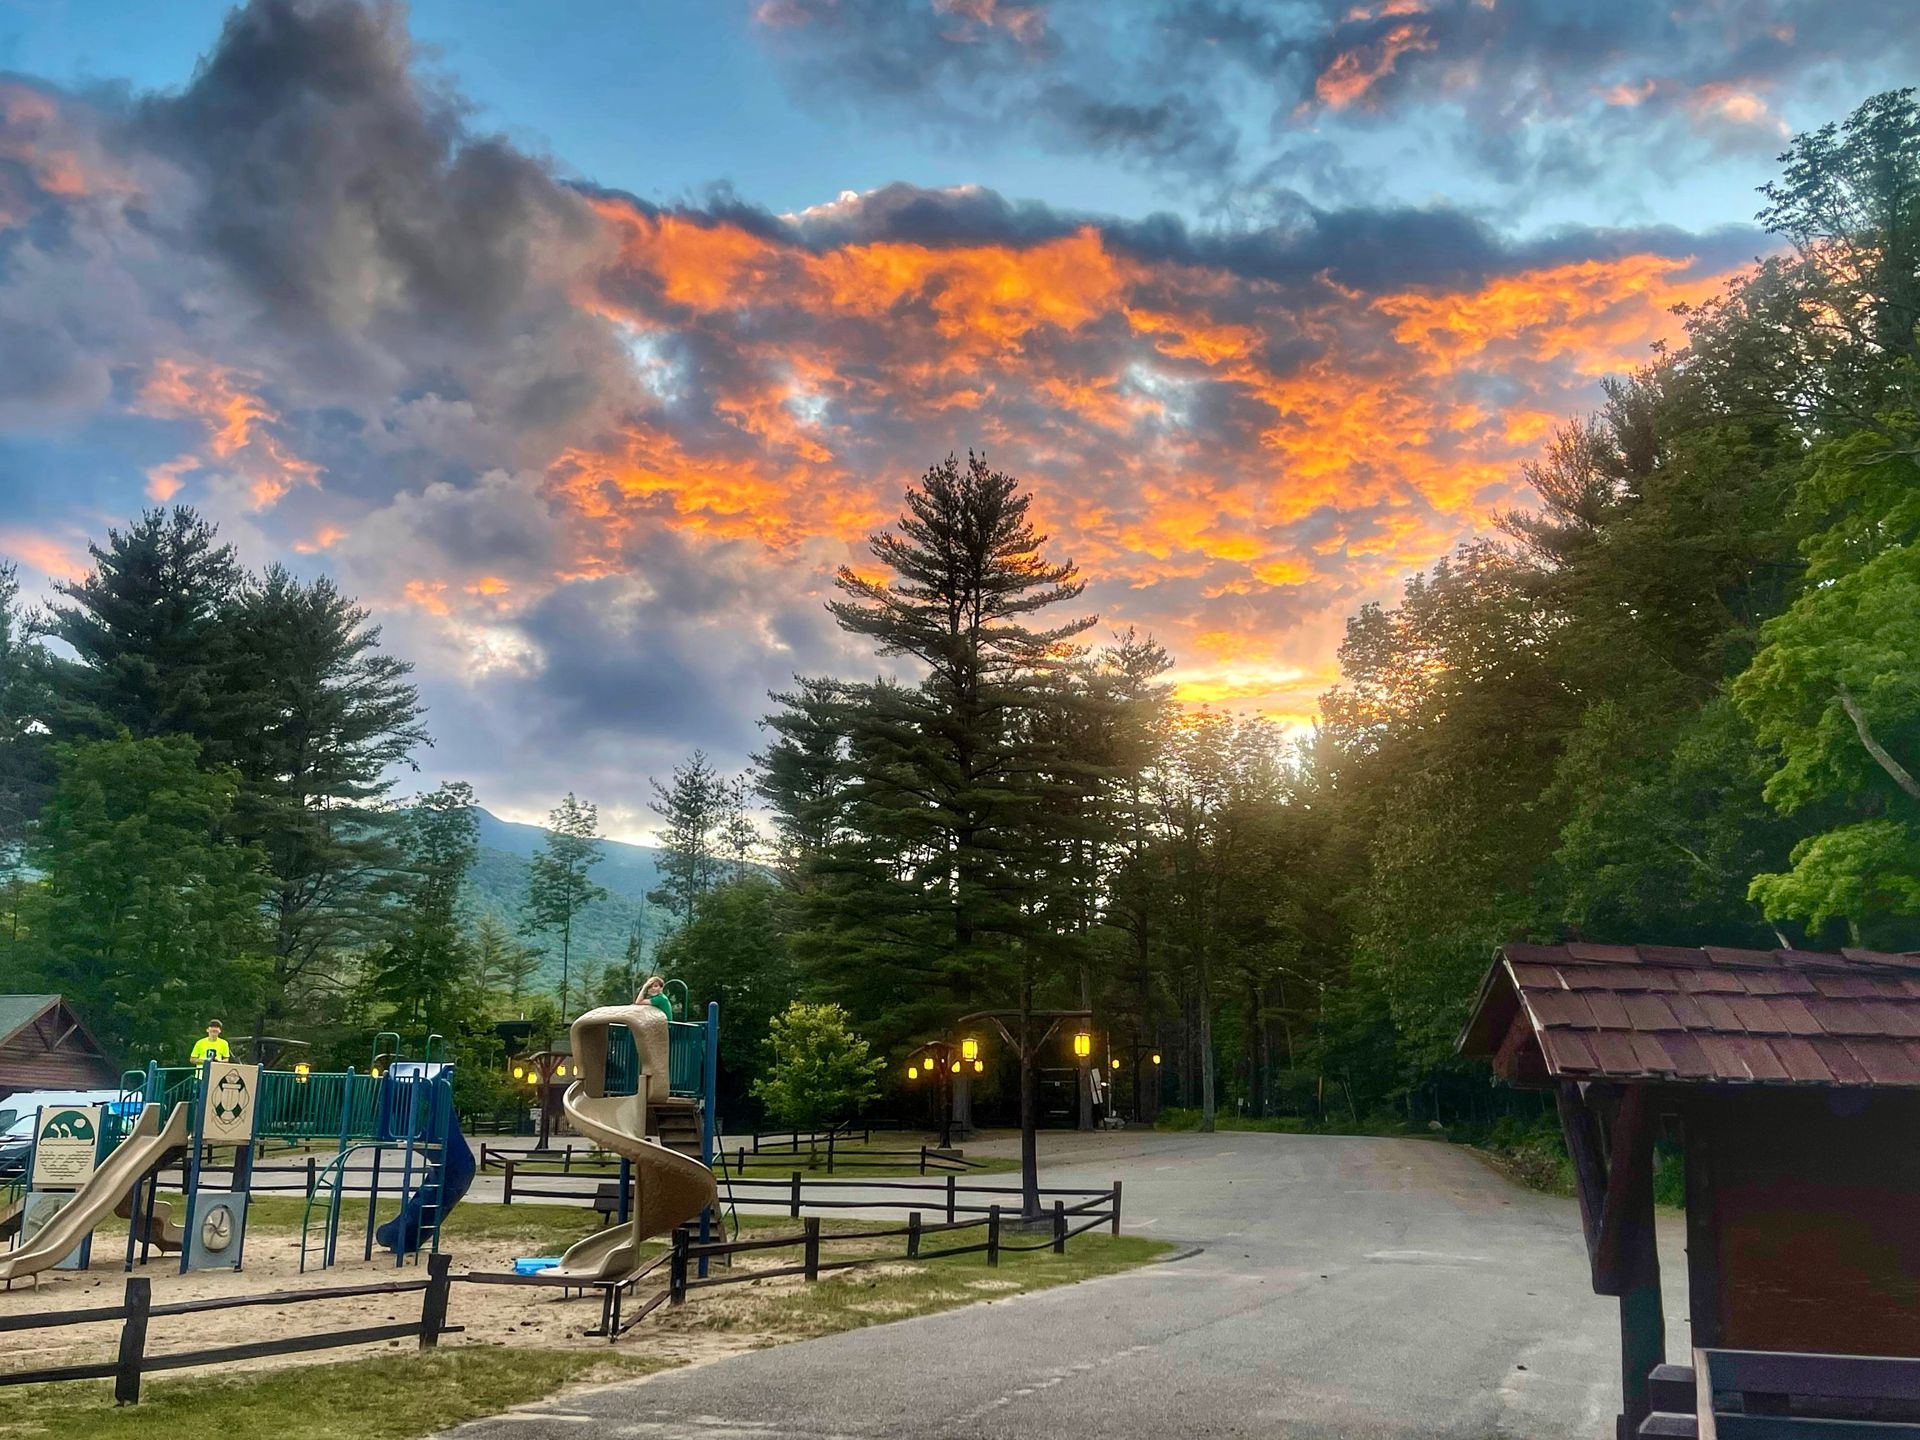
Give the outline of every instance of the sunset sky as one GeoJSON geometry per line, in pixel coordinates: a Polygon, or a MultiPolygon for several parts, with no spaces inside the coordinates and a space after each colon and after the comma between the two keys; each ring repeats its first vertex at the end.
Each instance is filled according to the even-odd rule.
{"type": "Polygon", "coordinates": [[[377,613],[392,649],[416,661],[437,742],[422,779],[468,778],[497,812],[535,819],[568,787],[599,803],[614,834],[644,836],[646,781],[699,744],[732,769],[754,748],[766,693],[799,672],[872,673],[823,612],[827,576],[898,510],[900,493],[929,463],[972,446],[1028,484],[1055,552],[1080,563],[1105,624],[1149,629],[1176,653],[1181,694],[1306,724],[1330,681],[1345,617],[1527,497],[1519,472],[1561,420],[1594,407],[1601,382],[1680,333],[1672,307],[1710,294],[1767,247],[1751,220],[1784,140],[1920,73],[1912,0],[1028,0],[659,0],[655,3],[353,3],[0,0],[0,548],[36,592],[85,565],[84,541],[163,499],[201,507],[252,562],[334,574],[377,613]]]}

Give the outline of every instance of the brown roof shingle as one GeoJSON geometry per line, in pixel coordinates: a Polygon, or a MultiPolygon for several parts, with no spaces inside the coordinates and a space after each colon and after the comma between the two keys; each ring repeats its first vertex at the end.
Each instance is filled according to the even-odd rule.
{"type": "Polygon", "coordinates": [[[1698,1083],[1756,1083],[1843,1087],[1879,1086],[1920,1087],[1920,955],[1850,950],[1837,953],[1571,943],[1560,946],[1512,943],[1499,952],[1461,1042],[1462,1053],[1493,1055],[1511,1022],[1530,1026],[1551,1079],[1665,1080],[1698,1083]]]}

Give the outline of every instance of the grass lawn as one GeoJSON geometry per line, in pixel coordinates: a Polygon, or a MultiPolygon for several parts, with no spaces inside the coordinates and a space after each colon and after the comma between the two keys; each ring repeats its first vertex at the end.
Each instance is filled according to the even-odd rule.
{"type": "Polygon", "coordinates": [[[216,1378],[207,1374],[146,1380],[138,1406],[115,1408],[110,1382],[18,1387],[0,1408],[0,1440],[287,1440],[408,1440],[548,1396],[570,1383],[634,1378],[668,1367],[670,1362],[632,1352],[475,1347],[424,1355],[397,1355],[216,1378]]]}
{"type": "MultiPolygon", "coordinates": [[[[1047,1251],[1003,1251],[998,1267],[989,1267],[980,1253],[922,1261],[890,1260],[878,1267],[837,1271],[810,1285],[787,1285],[764,1294],[754,1283],[694,1294],[684,1307],[658,1312],[666,1324],[705,1329],[747,1328],[789,1340],[801,1340],[1095,1278],[1131,1269],[1162,1257],[1174,1248],[1171,1244],[1139,1237],[1090,1234],[1071,1239],[1063,1256],[1047,1251]]],[[[960,1238],[971,1239],[976,1232],[961,1232],[960,1238]]]]}
{"type": "MultiPolygon", "coordinates": [[[[747,1153],[743,1169],[735,1151],[725,1156],[727,1171],[737,1178],[784,1179],[797,1170],[810,1179],[850,1179],[923,1178],[917,1159],[883,1155],[868,1156],[860,1146],[835,1146],[835,1168],[829,1172],[824,1146],[814,1153],[803,1150],[796,1155],[784,1152],[747,1153]]],[[[923,1177],[935,1183],[954,1172],[963,1183],[977,1176],[1018,1172],[1020,1163],[1014,1158],[982,1158],[955,1172],[930,1163],[923,1177]]]]}
{"type": "MultiPolygon", "coordinates": [[[[633,1379],[682,1362],[652,1351],[643,1335],[618,1348],[560,1349],[527,1344],[450,1346],[435,1355],[398,1354],[217,1377],[206,1372],[149,1378],[138,1407],[115,1409],[109,1381],[18,1387],[0,1403],[0,1440],[276,1440],[408,1440],[551,1395],[571,1384],[633,1379]]],[[[673,1331],[686,1343],[719,1335],[743,1349],[811,1338],[1113,1274],[1160,1258],[1173,1247],[1163,1242],[1095,1233],[1073,1238],[1063,1256],[1046,1249],[1003,1252],[999,1266],[989,1268],[982,1253],[907,1262],[899,1237],[848,1241],[828,1248],[827,1260],[868,1253],[879,1262],[873,1267],[832,1272],[812,1285],[788,1278],[696,1290],[686,1305],[659,1310],[647,1323],[671,1352],[673,1331]]],[[[465,1206],[470,1234],[509,1235],[542,1249],[593,1228],[593,1216],[576,1206],[465,1206]]],[[[269,1226],[297,1223],[302,1200],[269,1196],[256,1223],[269,1226]]],[[[785,1234],[797,1229],[787,1217],[755,1217],[744,1228],[785,1234]]],[[[822,1222],[826,1235],[869,1227],[874,1222],[848,1219],[822,1222]]],[[[762,1252],[751,1258],[768,1266],[793,1263],[795,1252],[762,1252]]],[[[965,1230],[952,1238],[971,1241],[981,1232],[965,1230]]],[[[1016,1231],[1008,1243],[1029,1243],[1016,1231]]]]}
{"type": "MultiPolygon", "coordinates": [[[[510,1206],[488,1203],[461,1204],[446,1218],[441,1247],[458,1254],[461,1241],[518,1241],[529,1247],[527,1253],[559,1253],[568,1245],[603,1228],[599,1214],[583,1204],[517,1202],[510,1206]]],[[[249,1228],[257,1232],[299,1233],[307,1203],[303,1196],[254,1195],[249,1208],[249,1228]]],[[[343,1252],[358,1244],[365,1233],[368,1202],[362,1198],[343,1201],[340,1230],[343,1252]]],[[[773,1215],[740,1215],[741,1231],[797,1227],[789,1217],[773,1215]]],[[[96,1239],[96,1245],[124,1242],[125,1222],[108,1219],[96,1234],[119,1239],[96,1239]]],[[[872,1221],[825,1219],[822,1223],[823,1233],[872,1227],[872,1221]]],[[[384,1221],[396,1212],[396,1202],[382,1199],[378,1217],[384,1221]]],[[[160,1199],[174,1204],[176,1220],[181,1213],[182,1196],[162,1191],[160,1199]]],[[[315,1234],[324,1218],[320,1207],[315,1208],[315,1234]]]]}

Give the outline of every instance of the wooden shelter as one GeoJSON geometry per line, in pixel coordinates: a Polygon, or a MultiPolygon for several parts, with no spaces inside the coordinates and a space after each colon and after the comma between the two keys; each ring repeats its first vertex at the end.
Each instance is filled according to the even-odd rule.
{"type": "MultiPolygon", "coordinates": [[[[1619,1297],[1623,1371],[1621,1436],[1713,1433],[1713,1395],[1695,1394],[1692,1371],[1725,1352],[1795,1352],[1795,1363],[1838,1356],[1920,1356],[1920,956],[1852,950],[1829,953],[1567,943],[1554,946],[1511,944],[1499,949],[1459,1044],[1462,1054],[1489,1057],[1502,1080],[1553,1091],[1573,1163],[1595,1293],[1619,1297]],[[1689,1313],[1695,1367],[1667,1366],[1653,1202],[1654,1141],[1664,1132],[1684,1150],[1689,1313]]],[[[1877,1395],[1856,1394],[1842,1405],[1882,1421],[1918,1419],[1920,1366],[1865,1362],[1876,1380],[1821,1378],[1820,1364],[1744,1368],[1722,1355],[1714,1375],[1789,1375],[1821,1395],[1879,1385],[1877,1395]]],[[[1784,1393],[1725,1403],[1784,1415],[1796,1403],[1784,1393]]],[[[1900,1426],[1876,1433],[1920,1434],[1900,1426]]]]}
{"type": "Polygon", "coordinates": [[[75,1013],[57,994],[0,995],[0,1100],[20,1091],[60,1089],[75,1090],[112,1088],[118,1084],[119,1074],[75,1013]]]}

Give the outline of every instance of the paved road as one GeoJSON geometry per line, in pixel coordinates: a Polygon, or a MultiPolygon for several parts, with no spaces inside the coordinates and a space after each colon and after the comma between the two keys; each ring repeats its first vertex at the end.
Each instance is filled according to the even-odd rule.
{"type": "MultiPolygon", "coordinates": [[[[1591,1295],[1573,1205],[1508,1187],[1461,1150],[1419,1141],[1228,1134],[1067,1137],[1053,1147],[1046,1180],[1064,1185],[1124,1178],[1128,1230],[1204,1246],[1198,1255],[1107,1279],[756,1353],[534,1407],[460,1429],[459,1440],[537,1440],[588,1433],[626,1437],[804,1437],[979,1437],[1355,1437],[1599,1437],[1610,1433],[1617,1396],[1614,1302],[1591,1295]]],[[[1672,1348],[1684,1344],[1684,1309],[1674,1301],[1679,1255],[1666,1256],[1672,1348]]]]}

